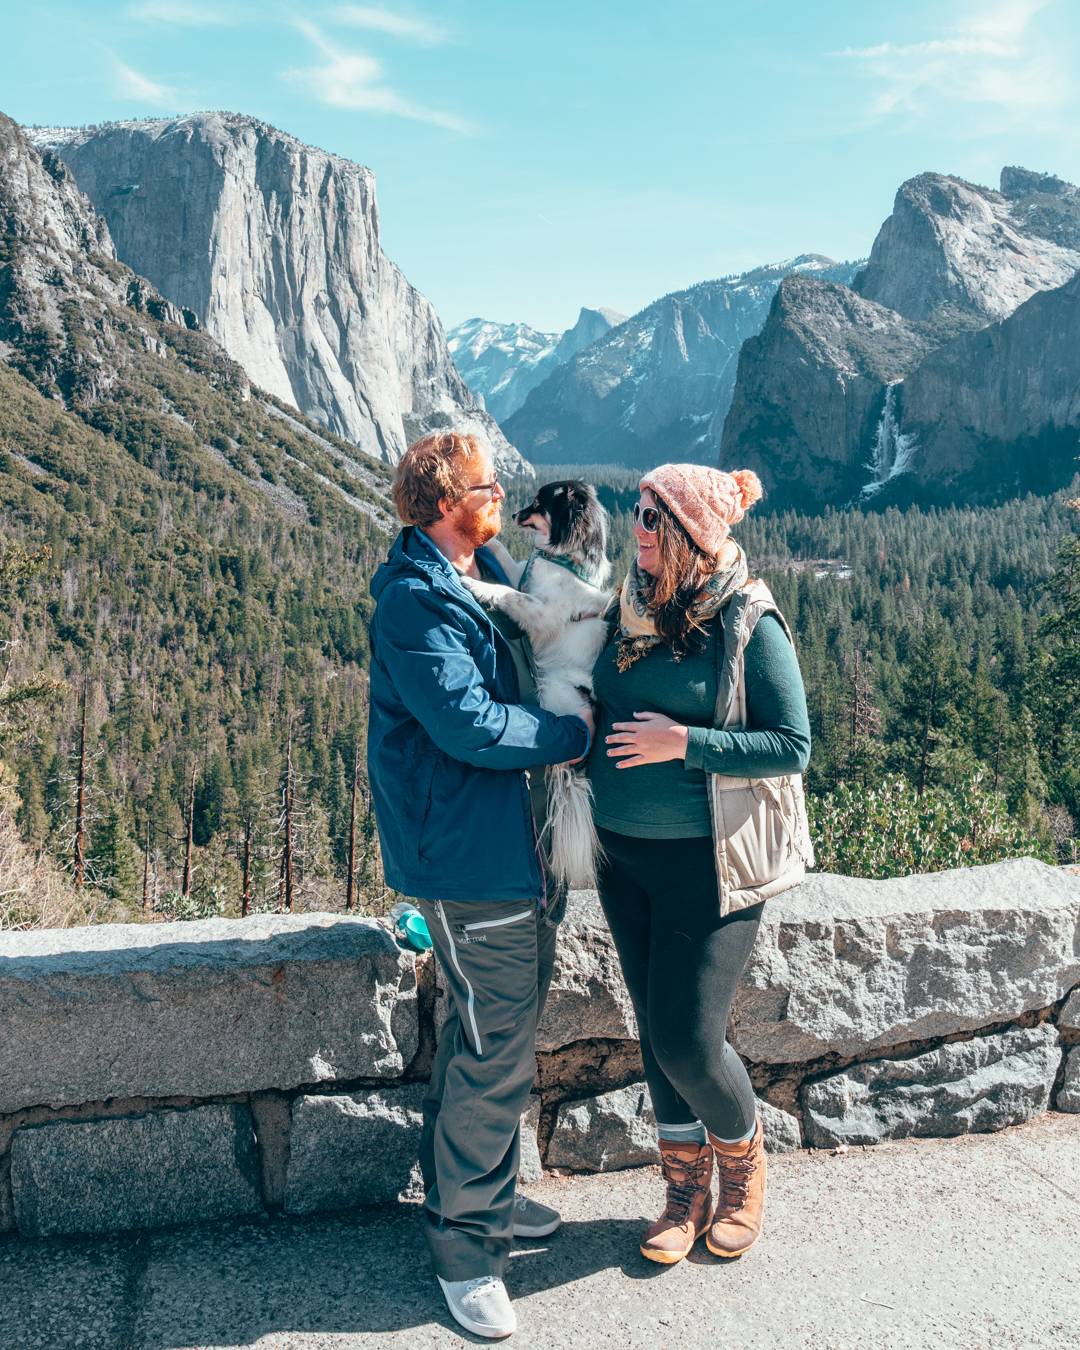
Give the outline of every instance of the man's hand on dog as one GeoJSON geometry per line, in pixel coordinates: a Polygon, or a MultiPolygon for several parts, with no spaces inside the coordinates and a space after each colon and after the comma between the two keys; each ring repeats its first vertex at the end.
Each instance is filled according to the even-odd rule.
{"type": "MultiPolygon", "coordinates": [[[[594,713],[590,705],[584,703],[577,711],[575,715],[587,724],[590,739],[589,743],[590,749],[596,732],[594,713]]],[[[575,759],[566,762],[571,765],[582,764],[588,755],[583,755],[575,759]]]]}
{"type": "Polygon", "coordinates": [[[663,715],[649,712],[634,712],[635,722],[613,722],[613,735],[606,736],[607,756],[619,759],[618,769],[685,759],[688,739],[688,728],[663,715]]]}

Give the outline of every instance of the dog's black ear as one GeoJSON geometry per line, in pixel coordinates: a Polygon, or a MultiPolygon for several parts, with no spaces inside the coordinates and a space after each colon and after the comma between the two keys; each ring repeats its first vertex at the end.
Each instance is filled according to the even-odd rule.
{"type": "Polygon", "coordinates": [[[562,518],[558,542],[555,537],[554,518],[551,544],[562,552],[579,557],[590,566],[597,566],[606,557],[607,529],[607,513],[600,504],[594,487],[583,480],[574,480],[558,485],[566,491],[562,501],[564,509],[558,513],[562,518]]]}

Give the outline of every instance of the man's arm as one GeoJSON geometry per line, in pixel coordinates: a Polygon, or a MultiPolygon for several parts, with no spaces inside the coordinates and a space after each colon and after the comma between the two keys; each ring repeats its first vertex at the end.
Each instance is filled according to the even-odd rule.
{"type": "Polygon", "coordinates": [[[511,769],[578,759],[586,752],[590,734],[583,720],[575,716],[557,716],[534,706],[500,703],[491,698],[468,647],[464,631],[430,590],[402,586],[385,596],[378,613],[377,653],[404,704],[445,754],[482,768],[511,769]]]}

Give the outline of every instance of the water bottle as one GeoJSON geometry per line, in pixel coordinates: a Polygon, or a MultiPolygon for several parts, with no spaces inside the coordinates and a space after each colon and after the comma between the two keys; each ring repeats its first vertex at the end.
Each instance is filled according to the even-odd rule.
{"type": "Polygon", "coordinates": [[[424,915],[411,903],[400,901],[391,908],[389,915],[393,931],[401,942],[419,952],[428,951],[432,946],[432,941],[424,915]]]}

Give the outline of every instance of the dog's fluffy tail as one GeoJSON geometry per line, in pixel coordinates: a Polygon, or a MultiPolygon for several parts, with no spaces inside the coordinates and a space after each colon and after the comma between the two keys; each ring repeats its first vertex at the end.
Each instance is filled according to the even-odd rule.
{"type": "Polygon", "coordinates": [[[558,881],[571,889],[596,889],[596,866],[602,853],[593,818],[593,792],[586,774],[564,764],[549,766],[547,773],[547,815],[550,834],[550,859],[552,871],[558,881]]]}

